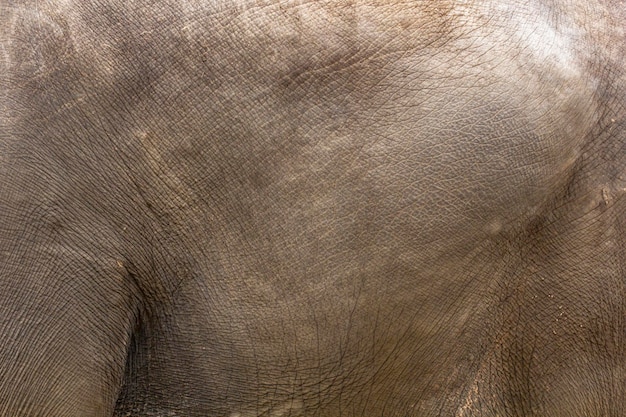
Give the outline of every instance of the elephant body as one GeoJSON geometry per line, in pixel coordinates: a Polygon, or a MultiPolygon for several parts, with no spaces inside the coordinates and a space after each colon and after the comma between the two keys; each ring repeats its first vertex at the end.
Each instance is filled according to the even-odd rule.
{"type": "Polygon", "coordinates": [[[618,416],[626,414],[626,69],[626,7],[618,0],[319,1],[273,0],[131,2],[78,0],[46,2],[4,0],[0,5],[0,417],[50,417],[228,417],[618,416]]]}

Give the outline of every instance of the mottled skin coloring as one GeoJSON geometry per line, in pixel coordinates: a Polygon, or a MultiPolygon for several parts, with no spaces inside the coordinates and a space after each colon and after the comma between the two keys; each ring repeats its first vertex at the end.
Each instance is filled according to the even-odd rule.
{"type": "Polygon", "coordinates": [[[416,0],[412,1],[188,0],[0,0],[0,417],[598,417],[626,415],[626,6],[623,0],[416,0]]]}

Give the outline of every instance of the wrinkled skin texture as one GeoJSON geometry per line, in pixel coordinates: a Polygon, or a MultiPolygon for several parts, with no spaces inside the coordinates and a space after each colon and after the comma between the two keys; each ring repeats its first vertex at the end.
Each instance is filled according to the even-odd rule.
{"type": "Polygon", "coordinates": [[[0,4],[0,85],[0,415],[13,417],[166,416],[317,416],[321,417],[444,416],[623,416],[626,412],[626,144],[625,4],[615,0],[336,2],[186,0],[157,2],[3,0],[0,4]]]}

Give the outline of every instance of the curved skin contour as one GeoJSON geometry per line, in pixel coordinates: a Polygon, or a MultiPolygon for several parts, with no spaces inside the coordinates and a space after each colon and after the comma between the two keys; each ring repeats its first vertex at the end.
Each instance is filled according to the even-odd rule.
{"type": "Polygon", "coordinates": [[[183,0],[155,2],[3,0],[0,7],[0,417],[174,416],[230,417],[619,416],[626,414],[626,69],[625,5],[621,0],[353,1],[183,0]]]}

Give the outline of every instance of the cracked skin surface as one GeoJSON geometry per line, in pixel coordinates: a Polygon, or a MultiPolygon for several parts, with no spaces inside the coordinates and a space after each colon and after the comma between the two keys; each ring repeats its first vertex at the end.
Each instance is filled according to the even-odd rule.
{"type": "Polygon", "coordinates": [[[625,332],[626,101],[624,4],[618,1],[279,1],[231,1],[98,2],[57,1],[0,3],[0,286],[0,415],[14,417],[193,416],[346,416],[612,416],[626,413],[625,332]]]}

